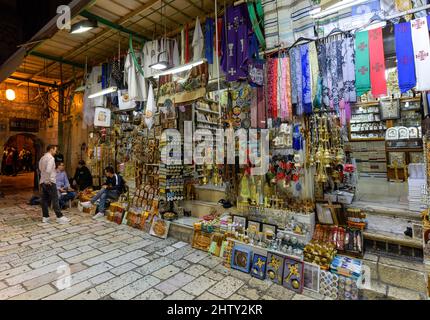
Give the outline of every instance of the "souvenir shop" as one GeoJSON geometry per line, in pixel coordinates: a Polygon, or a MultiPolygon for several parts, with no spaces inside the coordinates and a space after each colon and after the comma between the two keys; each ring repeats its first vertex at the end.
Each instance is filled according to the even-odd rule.
{"type": "MultiPolygon", "coordinates": [[[[427,186],[426,121],[429,114],[430,67],[429,6],[421,1],[324,1],[277,1],[238,1],[221,6],[216,1],[214,16],[196,19],[194,28],[185,27],[175,35],[139,43],[130,34],[128,50],[108,63],[92,67],[87,77],[84,99],[84,118],[95,125],[88,138],[86,159],[94,176],[95,189],[103,183],[103,167],[111,163],[127,182],[128,190],[117,202],[111,203],[106,218],[119,224],[126,224],[157,237],[177,237],[175,225],[187,226],[191,230],[189,239],[193,247],[223,258],[225,267],[239,270],[259,279],[267,279],[296,292],[311,290],[334,299],[359,300],[359,286],[367,280],[363,275],[364,231],[369,227],[365,209],[354,205],[362,179],[377,179],[389,188],[393,182],[405,187],[409,195],[406,206],[420,215],[426,204],[421,195],[427,186]]],[[[81,201],[87,201],[97,191],[88,190],[80,195],[81,201]]]]}

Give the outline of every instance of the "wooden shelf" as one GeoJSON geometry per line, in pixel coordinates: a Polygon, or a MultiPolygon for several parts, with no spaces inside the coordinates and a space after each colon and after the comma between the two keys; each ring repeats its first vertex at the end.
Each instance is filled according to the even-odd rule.
{"type": "Polygon", "coordinates": [[[195,109],[195,110],[208,113],[219,115],[219,112],[208,109],[196,108],[195,109]]]}
{"type": "Polygon", "coordinates": [[[385,141],[385,138],[380,137],[382,138],[372,137],[374,138],[351,138],[350,141],[351,142],[369,141],[385,141]]]}
{"type": "Polygon", "coordinates": [[[380,104],[380,102],[379,101],[375,101],[373,102],[364,102],[356,103],[352,106],[355,107],[364,107],[375,106],[379,106],[380,104]]]}
{"type": "Polygon", "coordinates": [[[200,120],[196,119],[197,122],[207,124],[214,125],[218,126],[220,124],[212,122],[204,120],[200,120]]]}
{"type": "Polygon", "coordinates": [[[374,129],[370,130],[351,130],[351,133],[360,133],[375,132],[379,132],[387,130],[385,129],[374,129]]]}
{"type": "Polygon", "coordinates": [[[373,120],[371,121],[356,121],[352,122],[351,120],[350,124],[353,125],[351,124],[364,123],[379,123],[383,121],[384,120],[373,120]]]}

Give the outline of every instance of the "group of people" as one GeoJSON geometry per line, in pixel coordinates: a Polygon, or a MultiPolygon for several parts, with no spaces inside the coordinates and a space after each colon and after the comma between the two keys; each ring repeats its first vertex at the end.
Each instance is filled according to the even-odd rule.
{"type": "MultiPolygon", "coordinates": [[[[57,156],[57,146],[49,145],[47,148],[47,153],[41,158],[39,163],[40,179],[40,187],[42,195],[41,199],[42,211],[43,216],[42,221],[46,223],[50,222],[49,211],[49,206],[52,202],[53,209],[57,217],[57,222],[62,223],[67,223],[71,220],[62,215],[62,210],[66,209],[68,201],[74,200],[77,195],[77,190],[82,191],[93,186],[91,171],[85,165],[83,160],[79,161],[78,167],[72,180],[71,186],[65,170],[64,159],[57,156]]],[[[116,201],[125,190],[125,184],[121,175],[117,174],[112,166],[105,167],[106,182],[98,193],[90,201],[82,203],[83,207],[89,208],[98,201],[98,211],[93,218],[104,217],[108,201],[116,201]]]]}
{"type": "Polygon", "coordinates": [[[16,148],[12,147],[5,147],[3,154],[2,160],[1,173],[3,175],[13,176],[17,176],[18,173],[22,171],[27,172],[33,171],[33,156],[32,152],[24,147],[19,153],[16,148]]]}

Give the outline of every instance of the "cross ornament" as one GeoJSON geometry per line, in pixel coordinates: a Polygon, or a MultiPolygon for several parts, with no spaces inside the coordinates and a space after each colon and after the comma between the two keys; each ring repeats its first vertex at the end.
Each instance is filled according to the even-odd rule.
{"type": "Polygon", "coordinates": [[[368,68],[364,66],[362,66],[358,71],[360,74],[364,76],[368,71],[368,68]]]}
{"type": "Polygon", "coordinates": [[[383,68],[382,64],[378,63],[377,63],[373,65],[372,68],[374,71],[378,73],[379,72],[383,69],[383,68]]]}
{"type": "Polygon", "coordinates": [[[360,51],[364,51],[367,47],[367,44],[365,42],[361,42],[358,47],[358,48],[360,51]]]}
{"type": "Polygon", "coordinates": [[[236,74],[236,70],[234,68],[230,68],[228,72],[231,76],[234,76],[236,74]]]}
{"type": "Polygon", "coordinates": [[[378,31],[377,30],[377,29],[370,31],[369,34],[372,38],[373,40],[377,40],[378,39],[380,35],[378,31]]]}
{"type": "Polygon", "coordinates": [[[401,57],[399,61],[402,64],[408,64],[412,62],[412,61],[411,57],[410,57],[406,55],[405,55],[401,57]]]}
{"type": "Polygon", "coordinates": [[[421,28],[425,23],[422,19],[418,19],[412,23],[412,27],[418,30],[418,29],[422,29],[421,28]]]}
{"type": "Polygon", "coordinates": [[[421,61],[425,61],[426,59],[429,55],[429,53],[424,51],[425,50],[421,50],[416,56],[417,59],[421,61]]]}

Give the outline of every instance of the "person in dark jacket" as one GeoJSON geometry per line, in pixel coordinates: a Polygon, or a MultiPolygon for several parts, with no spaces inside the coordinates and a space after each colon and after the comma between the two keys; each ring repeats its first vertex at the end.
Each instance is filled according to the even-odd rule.
{"type": "Polygon", "coordinates": [[[73,178],[72,185],[76,188],[77,186],[79,190],[82,191],[90,187],[92,187],[93,183],[93,179],[90,170],[86,167],[85,162],[86,161],[80,160],[74,176],[73,178]]]}
{"type": "Polygon", "coordinates": [[[84,208],[89,208],[99,200],[99,212],[92,218],[96,219],[104,217],[107,203],[107,200],[111,200],[115,201],[119,199],[120,195],[125,191],[125,184],[124,180],[121,175],[117,174],[112,166],[105,167],[106,183],[102,187],[102,188],[90,201],[81,203],[84,208]]]}

